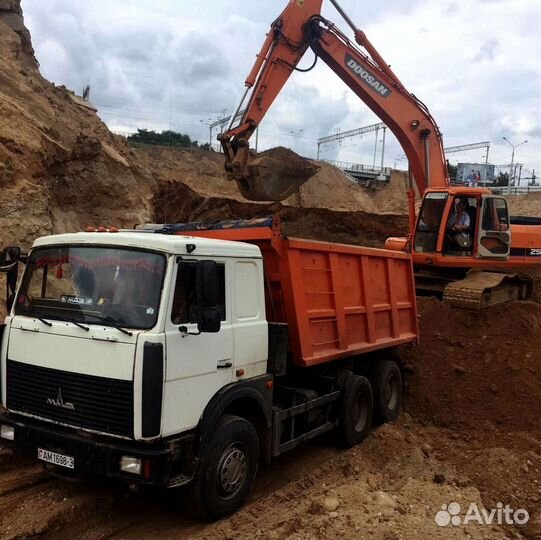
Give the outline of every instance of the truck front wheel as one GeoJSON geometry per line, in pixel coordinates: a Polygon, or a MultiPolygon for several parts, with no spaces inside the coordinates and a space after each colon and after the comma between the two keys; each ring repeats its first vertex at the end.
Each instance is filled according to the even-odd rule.
{"type": "Polygon", "coordinates": [[[343,377],[340,385],[343,393],[340,403],[340,412],[339,417],[338,432],[342,446],[351,447],[359,443],[364,440],[370,431],[372,424],[373,398],[371,386],[369,380],[363,376],[351,374],[346,377],[343,377]]]}
{"type": "Polygon", "coordinates": [[[213,521],[234,513],[244,504],[252,489],[257,472],[259,457],[259,441],[257,433],[253,425],[245,419],[231,415],[224,415],[220,420],[213,433],[206,450],[201,458],[200,466],[194,479],[185,491],[185,502],[188,510],[198,518],[208,521],[213,521]]]}

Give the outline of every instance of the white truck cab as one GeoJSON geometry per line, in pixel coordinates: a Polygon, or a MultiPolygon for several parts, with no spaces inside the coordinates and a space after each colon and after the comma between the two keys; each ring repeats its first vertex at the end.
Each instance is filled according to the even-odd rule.
{"type": "Polygon", "coordinates": [[[193,445],[193,434],[205,411],[221,390],[235,382],[267,380],[267,330],[261,252],[257,246],[238,242],[136,232],[102,232],[55,235],[35,241],[11,313],[6,319],[1,348],[1,396],[7,413],[2,420],[2,443],[23,444],[38,453],[41,460],[75,474],[83,463],[93,462],[91,469],[114,476],[126,474],[149,483],[181,484],[190,477],[190,466],[171,467],[170,462],[146,465],[137,455],[169,452],[168,441],[187,446],[193,445]],[[91,440],[84,433],[107,437],[110,447],[104,462],[89,456],[77,441],[91,440]],[[159,449],[148,443],[123,456],[119,454],[126,443],[161,441],[159,449]],[[59,433],[64,436],[64,442],[59,442],[59,433]]]}

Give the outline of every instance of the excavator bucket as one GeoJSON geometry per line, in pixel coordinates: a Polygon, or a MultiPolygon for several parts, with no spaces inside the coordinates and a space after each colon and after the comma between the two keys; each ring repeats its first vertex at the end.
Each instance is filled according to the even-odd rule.
{"type": "Polygon", "coordinates": [[[258,155],[250,155],[241,178],[236,178],[239,190],[246,199],[254,201],[282,201],[297,191],[307,181],[319,171],[320,167],[309,160],[301,157],[289,150],[282,148],[276,148],[258,155]]]}

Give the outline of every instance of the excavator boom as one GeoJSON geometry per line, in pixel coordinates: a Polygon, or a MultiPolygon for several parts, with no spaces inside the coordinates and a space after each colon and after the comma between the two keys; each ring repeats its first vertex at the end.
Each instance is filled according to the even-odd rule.
{"type": "MultiPolygon", "coordinates": [[[[319,57],[351,88],[394,133],[408,157],[412,173],[421,194],[429,187],[445,187],[449,185],[441,135],[439,128],[426,107],[414,96],[407,92],[400,81],[376,50],[362,31],[355,29],[355,37],[366,53],[354,44],[330,22],[321,16],[322,0],[290,0],[289,4],[273,24],[246,82],[246,92],[236,112],[240,110],[248,91],[252,90],[246,110],[238,126],[227,130],[220,138],[226,158],[226,170],[230,179],[236,181],[242,194],[250,200],[282,200],[294,192],[318,171],[318,167],[306,160],[304,165],[297,161],[293,167],[270,157],[258,157],[249,149],[249,139],[294,71],[299,69],[298,64],[310,47],[315,54],[315,63],[319,57]]],[[[353,29],[353,24],[335,0],[330,0],[353,29]]]]}

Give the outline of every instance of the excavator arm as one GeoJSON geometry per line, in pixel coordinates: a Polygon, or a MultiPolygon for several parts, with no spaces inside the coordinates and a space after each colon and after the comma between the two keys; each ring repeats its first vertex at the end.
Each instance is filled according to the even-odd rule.
{"type": "Polygon", "coordinates": [[[351,42],[335,25],[321,16],[322,0],[290,0],[286,8],[273,24],[246,82],[246,90],[227,130],[220,138],[225,153],[227,177],[236,181],[242,194],[250,200],[282,200],[294,192],[316,172],[317,168],[309,163],[288,165],[268,157],[258,157],[249,149],[249,139],[294,71],[300,69],[296,67],[309,48],[331,68],[392,131],[405,151],[413,177],[421,194],[429,187],[447,187],[449,183],[441,135],[438,126],[426,107],[412,94],[408,92],[362,31],[357,29],[335,0],[330,0],[354,31],[357,43],[363,47],[364,51],[351,42]],[[252,90],[248,104],[239,125],[232,129],[233,120],[242,107],[251,88],[252,90]]]}

